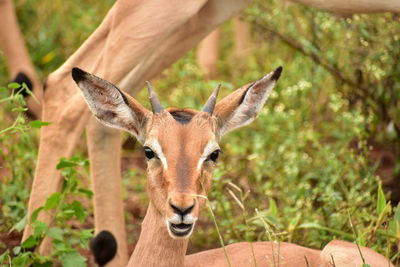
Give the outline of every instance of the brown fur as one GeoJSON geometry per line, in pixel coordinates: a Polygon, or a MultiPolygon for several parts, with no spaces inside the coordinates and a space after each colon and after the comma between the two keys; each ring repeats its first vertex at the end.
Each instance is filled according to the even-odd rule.
{"type": "MultiPolygon", "coordinates": [[[[166,111],[162,113],[154,115],[151,121],[147,135],[147,139],[155,139],[159,141],[168,164],[168,168],[166,171],[159,161],[149,161],[148,172],[148,183],[147,187],[154,206],[164,215],[168,214],[172,215],[174,211],[166,202],[171,201],[174,205],[184,209],[190,206],[194,203],[205,203],[201,198],[194,198],[193,195],[204,195],[210,184],[211,174],[211,169],[208,165],[200,172],[196,170],[196,166],[206,144],[214,135],[215,126],[213,121],[209,115],[205,114],[197,113],[188,124],[183,125],[175,120],[169,112],[166,111]]],[[[199,205],[195,205],[193,212],[196,217],[198,216],[199,205]]]]}
{"type": "Polygon", "coordinates": [[[11,81],[16,77],[18,73],[24,73],[32,83],[33,88],[32,89],[37,101],[30,97],[28,97],[27,102],[30,111],[36,118],[40,118],[41,114],[42,90],[42,86],[38,78],[24,42],[21,32],[19,28],[17,19],[12,1],[13,0],[2,0],[0,3],[0,15],[1,19],[0,36],[0,46],[4,53],[8,69],[10,81],[11,81]]]}
{"type": "MultiPolygon", "coordinates": [[[[88,126],[89,143],[98,138],[91,136],[96,132],[97,136],[103,137],[102,143],[119,143],[120,133],[107,130],[103,127],[89,126],[89,113],[81,95],[70,77],[71,68],[78,66],[118,84],[121,88],[135,93],[141,88],[145,81],[157,76],[162,70],[178,59],[220,24],[239,13],[251,1],[229,0],[204,0],[171,2],[167,5],[161,0],[143,0],[137,1],[119,0],[113,6],[99,27],[71,57],[58,69],[49,75],[44,99],[42,120],[54,123],[41,129],[39,155],[28,208],[28,219],[34,210],[43,205],[48,197],[59,190],[61,185],[60,172],[55,168],[60,158],[71,156],[78,140],[86,126],[88,126]]],[[[123,266],[127,263],[126,247],[124,223],[121,215],[122,203],[117,183],[120,174],[114,179],[108,178],[108,173],[119,173],[117,156],[107,157],[108,148],[95,149],[96,142],[92,142],[89,157],[92,162],[96,161],[96,166],[102,166],[104,171],[91,174],[94,188],[114,188],[105,192],[95,192],[95,206],[114,203],[114,209],[103,209],[97,206],[96,232],[105,228],[116,235],[121,253],[108,266],[123,266]],[[111,224],[109,218],[114,218],[111,224]]],[[[44,254],[49,253],[49,239],[45,239],[39,250],[44,254]]],[[[41,213],[39,219],[49,224],[53,216],[48,213],[41,213]]],[[[227,119],[224,113],[228,114],[229,108],[220,106],[220,117],[227,119]]],[[[29,225],[25,228],[23,240],[30,236],[32,229],[29,225]]],[[[2,21],[7,21],[3,13],[12,12],[1,9],[2,21]]],[[[1,28],[8,31],[19,32],[8,26],[1,28]]],[[[4,38],[5,34],[0,31],[0,38],[4,38]]]]}
{"type": "MultiPolygon", "coordinates": [[[[281,73],[280,67],[275,72],[268,74],[245,89],[241,88],[232,93],[219,102],[214,114],[189,110],[171,109],[163,110],[153,113],[143,109],[139,103],[131,102],[129,97],[125,98],[128,103],[122,103],[115,93],[120,89],[109,90],[109,83],[91,75],[84,74],[75,79],[82,90],[92,111],[95,115],[98,109],[112,112],[116,110],[123,114],[131,114],[125,110],[126,104],[134,110],[142,110],[142,114],[136,113],[132,115],[132,123],[139,127],[136,117],[147,117],[142,130],[145,147],[152,152],[148,158],[148,171],[147,191],[151,200],[145,220],[143,221],[141,234],[135,250],[127,266],[208,266],[297,266],[330,266],[334,263],[338,266],[352,266],[363,263],[362,256],[368,264],[380,266],[384,264],[392,266],[388,260],[368,248],[360,247],[362,258],[356,245],[342,241],[333,241],[321,251],[311,249],[287,243],[262,242],[233,244],[226,247],[227,256],[221,248],[199,253],[185,257],[188,241],[191,231],[182,238],[170,231],[171,221],[182,223],[186,215],[197,218],[201,209],[204,205],[204,196],[209,192],[214,163],[210,161],[198,161],[209,155],[218,147],[216,143],[220,137],[220,128],[226,128],[222,121],[231,127],[228,131],[243,125],[255,117],[254,112],[258,112],[265,101],[266,92],[270,91],[281,73]],[[187,113],[192,117],[189,122],[182,124],[171,113],[187,113]],[[112,103],[106,104],[98,98],[98,93],[112,103]]],[[[130,119],[126,117],[120,122],[112,126],[128,130],[124,121],[130,119]]],[[[108,124],[111,119],[98,117],[103,123],[108,124]]]]}
{"type": "Polygon", "coordinates": [[[199,44],[196,55],[196,59],[199,66],[205,71],[208,78],[214,78],[217,74],[217,61],[219,58],[219,47],[218,47],[220,36],[220,30],[216,29],[211,33],[199,44]]]}
{"type": "MultiPolygon", "coordinates": [[[[61,181],[59,172],[56,168],[59,158],[71,156],[78,140],[88,122],[89,115],[87,107],[80,93],[70,77],[71,68],[78,66],[97,74],[118,85],[123,89],[136,93],[143,85],[145,80],[151,79],[193,47],[205,36],[223,22],[235,15],[247,5],[250,1],[220,0],[206,0],[170,2],[166,7],[164,1],[153,0],[137,1],[119,0],[113,6],[99,27],[71,57],[57,70],[48,76],[42,120],[54,123],[42,128],[38,160],[28,208],[28,217],[34,210],[43,205],[48,196],[60,190],[61,181]],[[153,12],[156,7],[158,12],[153,12]]],[[[125,235],[124,223],[119,211],[123,206],[121,196],[115,191],[109,191],[104,194],[94,192],[97,200],[95,206],[115,202],[115,209],[103,214],[98,211],[95,228],[97,232],[104,227],[103,222],[108,222],[110,217],[114,218],[114,225],[105,224],[118,239],[125,235]]],[[[100,150],[92,150],[89,155],[90,161],[99,160],[98,165],[110,168],[108,172],[120,172],[116,169],[118,157],[110,158],[94,156],[98,153],[106,155],[100,150]]],[[[97,173],[91,177],[94,185],[103,180],[102,187],[117,188],[116,179],[111,179],[104,173],[97,173]]],[[[104,129],[100,127],[95,131],[104,136],[103,144],[119,138],[120,133],[106,134],[104,129]]],[[[121,252],[121,257],[115,257],[109,266],[125,266],[128,257],[121,252]]],[[[39,250],[44,254],[49,253],[50,244],[47,238],[39,250]]],[[[47,223],[51,221],[52,214],[42,213],[39,219],[47,223]]],[[[27,238],[33,231],[29,224],[25,229],[23,239],[27,238]]],[[[119,239],[118,244],[119,248],[126,248],[126,240],[119,239]]]]}
{"type": "MultiPolygon", "coordinates": [[[[332,267],[332,256],[337,267],[357,267],[362,265],[362,260],[355,244],[343,241],[335,240],[329,243],[322,251],[308,248],[289,243],[281,242],[253,242],[255,243],[241,242],[226,246],[227,254],[232,267],[241,267],[254,266],[273,267],[277,266],[284,267],[332,267]]],[[[142,224],[142,230],[134,252],[131,257],[128,266],[142,266],[179,267],[183,266],[190,267],[218,267],[229,266],[226,257],[222,248],[213,249],[190,255],[185,256],[188,239],[175,240],[171,238],[166,230],[165,224],[161,215],[150,202],[146,216],[142,224]]],[[[365,247],[360,247],[366,263],[370,264],[371,267],[394,267],[390,262],[381,255],[365,247]]]]}
{"type": "Polygon", "coordinates": [[[382,0],[378,1],[372,0],[354,0],[350,1],[344,0],[332,0],[328,1],[322,0],[291,0],[289,1],[301,3],[307,5],[320,9],[343,15],[350,15],[358,13],[370,13],[391,12],[396,13],[400,12],[400,2],[397,0],[382,0]]]}

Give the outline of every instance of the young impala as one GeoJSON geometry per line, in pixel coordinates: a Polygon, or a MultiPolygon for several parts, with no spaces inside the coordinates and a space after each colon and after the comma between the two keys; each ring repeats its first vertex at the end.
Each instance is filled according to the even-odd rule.
{"type": "MultiPolygon", "coordinates": [[[[165,109],[161,106],[153,89],[148,82],[152,111],[147,110],[133,98],[112,84],[77,68],[72,69],[73,78],[80,88],[90,109],[96,118],[106,125],[127,131],[135,136],[139,142],[143,144],[148,163],[148,177],[147,186],[150,202],[143,224],[139,240],[127,266],[223,266],[228,263],[222,249],[217,249],[203,252],[185,257],[189,237],[193,231],[201,209],[205,204],[204,197],[211,187],[212,171],[221,151],[218,143],[223,135],[237,128],[250,123],[260,111],[281,74],[282,68],[280,67],[273,72],[254,82],[235,91],[216,103],[219,87],[216,87],[201,111],[173,108],[165,109]]],[[[259,242],[251,243],[239,243],[228,246],[227,250],[232,266],[331,266],[332,260],[339,266],[353,266],[362,262],[361,252],[366,261],[374,266],[391,266],[387,259],[367,248],[357,249],[356,245],[342,241],[333,241],[326,246],[322,252],[288,243],[259,242]]],[[[109,245],[102,246],[97,243],[110,242],[109,247],[115,247],[115,242],[109,233],[101,232],[93,243],[92,247],[98,263],[102,265],[106,263],[103,253],[109,245]]]]}

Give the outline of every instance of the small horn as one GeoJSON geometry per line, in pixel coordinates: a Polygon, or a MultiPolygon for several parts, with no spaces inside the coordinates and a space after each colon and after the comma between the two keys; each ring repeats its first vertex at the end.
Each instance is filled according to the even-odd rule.
{"type": "Polygon", "coordinates": [[[150,82],[146,81],[147,87],[148,87],[149,97],[152,108],[152,112],[155,113],[159,113],[163,111],[164,109],[161,105],[154,90],[151,85],[150,82]]]}
{"type": "Polygon", "coordinates": [[[221,84],[219,84],[214,90],[210,97],[208,99],[206,103],[202,109],[203,112],[206,112],[212,115],[216,102],[217,97],[219,92],[219,90],[221,86],[221,84]]]}

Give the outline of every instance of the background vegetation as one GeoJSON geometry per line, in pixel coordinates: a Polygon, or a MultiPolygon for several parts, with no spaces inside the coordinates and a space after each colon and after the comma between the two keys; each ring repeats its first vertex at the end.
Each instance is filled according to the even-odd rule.
{"type": "MultiPolygon", "coordinates": [[[[284,73],[262,112],[254,123],[225,137],[222,144],[223,152],[209,198],[225,243],[241,241],[272,240],[288,241],[314,248],[321,248],[333,239],[354,241],[372,248],[397,262],[399,258],[400,220],[399,196],[400,92],[400,21],[394,14],[360,15],[344,18],[299,5],[283,6],[280,1],[254,1],[241,17],[252,26],[252,46],[246,58],[233,57],[232,22],[223,25],[220,48],[219,75],[213,80],[207,80],[203,72],[196,64],[193,50],[166,71],[154,83],[165,106],[200,108],[217,83],[223,83],[222,97],[241,85],[258,78],[280,65],[284,66],[284,73]]],[[[16,267],[33,260],[37,265],[59,260],[66,266],[85,265],[87,242],[91,235],[92,223],[87,168],[86,152],[82,145],[75,158],[61,160],[59,165],[66,180],[63,192],[48,200],[42,211],[57,209],[58,214],[56,226],[50,228],[37,222],[35,234],[30,243],[19,246],[20,231],[24,224],[27,203],[37,154],[39,125],[29,124],[23,113],[24,102],[16,85],[7,86],[7,77],[4,61],[0,51],[0,82],[5,87],[0,90],[0,253],[0,263],[11,261],[16,267]],[[39,242],[45,234],[54,237],[55,254],[44,258],[26,250],[39,242]]],[[[42,78],[56,69],[83,41],[97,26],[113,2],[109,1],[71,1],[17,0],[16,4],[22,30],[31,55],[42,78]]],[[[126,218],[130,245],[137,240],[140,221],[143,217],[147,201],[144,170],[131,163],[142,157],[140,146],[125,146],[123,154],[124,197],[127,205],[126,218]]],[[[190,252],[220,246],[217,233],[209,212],[205,209],[191,242],[190,252]]],[[[137,97],[147,105],[144,91],[137,97]]]]}

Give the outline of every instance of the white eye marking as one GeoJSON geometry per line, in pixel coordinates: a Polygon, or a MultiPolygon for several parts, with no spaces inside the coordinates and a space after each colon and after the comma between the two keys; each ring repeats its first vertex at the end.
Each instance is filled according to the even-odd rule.
{"type": "Polygon", "coordinates": [[[166,159],[164,155],[161,147],[159,143],[156,139],[151,139],[153,140],[146,141],[145,146],[147,146],[151,148],[156,154],[157,156],[161,161],[165,170],[169,169],[168,168],[168,165],[166,159]]]}
{"type": "Polygon", "coordinates": [[[197,170],[200,171],[203,163],[212,152],[219,149],[219,147],[215,140],[210,140],[205,147],[201,157],[200,158],[197,165],[197,170]]]}

